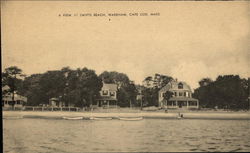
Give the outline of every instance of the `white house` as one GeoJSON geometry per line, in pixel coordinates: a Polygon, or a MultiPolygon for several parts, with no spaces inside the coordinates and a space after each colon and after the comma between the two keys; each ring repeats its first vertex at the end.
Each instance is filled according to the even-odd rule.
{"type": "Polygon", "coordinates": [[[159,107],[170,108],[188,108],[186,109],[193,108],[198,108],[199,106],[199,102],[197,99],[193,98],[192,97],[192,92],[190,86],[185,82],[174,80],[170,82],[165,86],[161,89],[160,89],[158,93],[159,99],[159,107]],[[164,99],[164,94],[168,91],[172,92],[173,95],[172,96],[168,101],[164,99]]]}
{"type": "Polygon", "coordinates": [[[10,88],[8,87],[10,86],[5,85],[7,86],[2,87],[2,107],[6,108],[11,107],[23,107],[27,102],[27,97],[22,96],[18,94],[15,91],[14,96],[14,102],[13,99],[13,94],[9,92],[8,92],[10,88]]]}
{"type": "Polygon", "coordinates": [[[100,96],[97,100],[95,104],[96,105],[100,107],[105,105],[109,107],[116,106],[117,106],[117,92],[118,88],[117,84],[112,84],[104,83],[103,81],[103,85],[102,88],[100,92],[100,96]]]}

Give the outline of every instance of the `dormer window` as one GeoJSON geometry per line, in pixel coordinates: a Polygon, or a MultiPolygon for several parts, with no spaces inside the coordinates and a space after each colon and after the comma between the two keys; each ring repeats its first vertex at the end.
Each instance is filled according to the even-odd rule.
{"type": "Polygon", "coordinates": [[[110,94],[110,96],[115,96],[115,92],[113,91],[111,91],[110,94]]]}
{"type": "Polygon", "coordinates": [[[183,89],[183,84],[181,83],[178,84],[178,89],[183,89]]]}
{"type": "Polygon", "coordinates": [[[102,93],[102,95],[108,95],[108,90],[103,90],[102,93]]]}

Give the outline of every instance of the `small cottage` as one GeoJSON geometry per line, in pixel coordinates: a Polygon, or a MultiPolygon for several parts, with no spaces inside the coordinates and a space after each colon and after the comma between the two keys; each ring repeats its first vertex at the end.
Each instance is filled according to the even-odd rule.
{"type": "Polygon", "coordinates": [[[117,106],[117,92],[118,88],[117,84],[112,84],[104,83],[103,81],[103,85],[102,88],[100,92],[100,97],[98,98],[97,99],[95,104],[93,104],[99,107],[105,106],[110,107],[117,106]]]}
{"type": "Polygon", "coordinates": [[[27,97],[20,95],[15,92],[14,91],[14,96],[13,98],[13,94],[9,92],[9,86],[5,85],[7,86],[2,87],[2,107],[7,108],[11,107],[20,108],[24,106],[27,102],[27,97]]]}

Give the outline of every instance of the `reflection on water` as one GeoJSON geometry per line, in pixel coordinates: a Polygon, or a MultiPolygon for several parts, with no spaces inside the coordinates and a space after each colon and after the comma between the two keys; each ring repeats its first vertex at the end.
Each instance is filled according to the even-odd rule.
{"type": "Polygon", "coordinates": [[[35,152],[73,152],[104,151],[108,152],[113,151],[193,151],[250,151],[250,121],[246,120],[179,120],[147,119],[140,121],[124,121],[114,120],[106,121],[68,120],[56,120],[34,119],[20,119],[18,120],[3,120],[4,152],[18,152],[22,153],[35,152]]]}

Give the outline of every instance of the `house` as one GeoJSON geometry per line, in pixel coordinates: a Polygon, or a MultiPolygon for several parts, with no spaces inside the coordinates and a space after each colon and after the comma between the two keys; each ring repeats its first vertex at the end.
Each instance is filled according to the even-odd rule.
{"type": "Polygon", "coordinates": [[[99,107],[105,106],[110,107],[117,106],[117,92],[118,88],[117,84],[112,84],[114,83],[110,84],[106,83],[103,82],[103,84],[102,88],[100,92],[100,97],[98,98],[97,99],[95,104],[93,104],[99,107]]]}
{"type": "Polygon", "coordinates": [[[190,86],[185,82],[174,80],[170,82],[165,86],[161,89],[160,89],[158,93],[159,99],[159,107],[166,108],[188,108],[186,109],[193,108],[199,108],[199,102],[197,99],[193,98],[192,97],[192,92],[190,86]],[[172,92],[172,95],[168,101],[165,99],[164,98],[164,94],[168,91],[172,92]]]}
{"type": "Polygon", "coordinates": [[[59,100],[59,98],[50,98],[49,101],[49,106],[56,107],[61,107],[65,106],[64,103],[59,100]]]}
{"type": "Polygon", "coordinates": [[[13,99],[13,94],[9,92],[8,92],[10,88],[8,87],[10,86],[5,85],[7,86],[2,87],[2,107],[6,108],[13,107],[17,107],[21,108],[22,107],[27,103],[27,97],[25,97],[16,93],[15,91],[14,94],[14,102],[13,99]]]}

